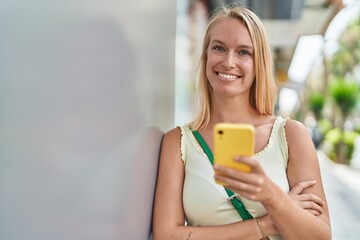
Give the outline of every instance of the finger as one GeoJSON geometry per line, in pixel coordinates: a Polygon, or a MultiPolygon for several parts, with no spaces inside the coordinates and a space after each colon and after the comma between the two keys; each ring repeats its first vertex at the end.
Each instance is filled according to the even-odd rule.
{"type": "Polygon", "coordinates": [[[305,181],[297,183],[291,190],[290,193],[296,195],[300,194],[303,190],[308,188],[316,184],[316,181],[314,180],[308,180],[310,181],[305,181]]]}
{"type": "Polygon", "coordinates": [[[258,168],[258,166],[260,166],[259,162],[252,156],[235,156],[234,159],[237,162],[242,163],[248,165],[253,169],[254,168],[258,168]]]}
{"type": "Polygon", "coordinates": [[[257,160],[252,156],[235,156],[234,159],[235,161],[249,166],[251,170],[251,172],[257,173],[264,174],[264,172],[258,160],[257,160]]]}
{"type": "Polygon", "coordinates": [[[321,215],[321,212],[316,211],[311,209],[304,209],[315,216],[317,216],[321,215]]]}
{"type": "Polygon", "coordinates": [[[300,202],[299,205],[301,208],[308,210],[313,210],[319,212],[321,214],[323,211],[322,207],[315,203],[313,202],[310,201],[306,202],[300,202]]]}
{"type": "Polygon", "coordinates": [[[252,194],[261,192],[261,188],[255,186],[244,182],[233,179],[223,175],[215,175],[215,180],[222,183],[225,187],[230,189],[231,190],[240,194],[241,193],[246,193],[244,192],[250,193],[252,194]]]}
{"type": "Polygon", "coordinates": [[[325,202],[319,197],[313,194],[309,194],[311,193],[307,194],[301,194],[296,197],[297,200],[300,201],[311,201],[321,206],[324,206],[325,202]]]}
{"type": "Polygon", "coordinates": [[[260,201],[259,195],[255,193],[252,193],[245,191],[240,190],[236,188],[232,188],[231,186],[226,186],[226,188],[234,192],[235,193],[236,193],[240,196],[246,199],[254,201],[260,201]]]}
{"type": "Polygon", "coordinates": [[[216,176],[224,176],[237,180],[251,184],[255,184],[257,185],[261,184],[261,180],[258,180],[261,178],[258,174],[248,173],[243,172],[235,169],[219,165],[214,165],[215,175],[216,176]]]}

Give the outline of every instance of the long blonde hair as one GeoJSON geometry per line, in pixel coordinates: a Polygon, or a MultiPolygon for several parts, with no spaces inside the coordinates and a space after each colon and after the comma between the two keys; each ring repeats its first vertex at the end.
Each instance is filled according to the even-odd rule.
{"type": "Polygon", "coordinates": [[[255,109],[261,114],[272,115],[274,111],[275,97],[276,90],[274,73],[273,60],[270,47],[266,37],[264,28],[259,18],[251,11],[244,7],[236,5],[230,5],[228,6],[224,6],[215,11],[209,21],[204,37],[200,62],[199,80],[197,92],[198,102],[198,114],[195,119],[191,124],[191,128],[195,130],[205,128],[210,121],[213,109],[212,94],[212,89],[207,78],[206,72],[207,56],[207,52],[210,40],[210,33],[213,27],[221,20],[229,17],[237,19],[245,24],[249,32],[254,49],[255,81],[251,87],[249,100],[251,105],[255,109]]]}

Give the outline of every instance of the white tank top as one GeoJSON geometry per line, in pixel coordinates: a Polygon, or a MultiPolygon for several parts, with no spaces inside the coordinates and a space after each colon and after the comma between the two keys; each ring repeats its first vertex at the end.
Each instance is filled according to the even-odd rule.
{"type": "MultiPolygon", "coordinates": [[[[183,202],[187,224],[193,226],[213,226],[234,223],[242,220],[240,216],[233,206],[227,200],[228,196],[223,186],[216,183],[214,179],[214,169],[202,148],[197,141],[188,125],[181,126],[181,153],[185,168],[185,175],[183,191],[183,202]]],[[[263,150],[255,154],[255,158],[260,162],[264,170],[271,180],[277,184],[285,192],[289,192],[289,185],[286,174],[288,157],[288,150],[284,126],[287,120],[279,116],[274,122],[268,143],[263,150]]],[[[244,198],[241,198],[246,208],[253,217],[260,217],[266,214],[266,210],[261,203],[248,200],[244,198]]],[[[270,239],[282,239],[278,236],[270,236],[270,239]]]]}

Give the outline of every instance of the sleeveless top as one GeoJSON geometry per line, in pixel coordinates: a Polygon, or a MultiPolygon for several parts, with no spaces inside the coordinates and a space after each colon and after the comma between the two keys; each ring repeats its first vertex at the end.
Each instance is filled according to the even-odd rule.
{"type": "MultiPolygon", "coordinates": [[[[212,226],[223,225],[237,222],[242,220],[235,208],[227,200],[228,196],[223,186],[216,183],[214,179],[214,172],[213,167],[202,148],[197,141],[188,125],[180,126],[181,134],[181,154],[185,169],[185,176],[183,190],[183,203],[187,224],[191,226],[212,226]]],[[[274,121],[268,143],[264,149],[259,152],[255,153],[254,157],[259,161],[267,176],[285,192],[289,192],[289,185],[286,172],[287,168],[288,154],[288,149],[284,126],[287,120],[279,116],[274,121]]],[[[242,201],[249,212],[254,217],[260,217],[266,214],[266,210],[261,203],[241,198],[242,201]]],[[[270,236],[269,239],[282,239],[278,236],[270,236]]]]}

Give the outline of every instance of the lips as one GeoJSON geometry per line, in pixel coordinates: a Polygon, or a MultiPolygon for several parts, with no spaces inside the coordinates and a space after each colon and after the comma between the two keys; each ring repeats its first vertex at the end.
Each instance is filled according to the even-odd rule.
{"type": "Polygon", "coordinates": [[[227,80],[234,80],[240,78],[240,76],[232,74],[227,73],[223,73],[217,72],[217,75],[221,78],[227,80]]]}

